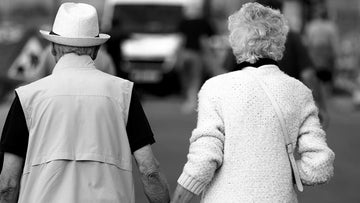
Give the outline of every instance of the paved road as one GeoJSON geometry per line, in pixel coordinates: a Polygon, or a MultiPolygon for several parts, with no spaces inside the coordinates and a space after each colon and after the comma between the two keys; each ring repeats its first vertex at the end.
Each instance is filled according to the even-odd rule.
{"type": "MultiPolygon", "coordinates": [[[[180,110],[181,104],[179,99],[175,98],[170,98],[168,99],[151,99],[144,102],[143,106],[148,118],[153,131],[156,137],[157,142],[153,145],[155,154],[160,162],[162,171],[164,172],[168,181],[172,193],[177,185],[176,181],[182,170],[182,168],[186,161],[186,157],[191,133],[196,124],[196,116],[195,112],[192,114],[183,114],[180,110]]],[[[136,190],[136,202],[143,203],[147,202],[145,197],[142,192],[141,184],[137,181],[135,186],[136,190]]],[[[195,200],[194,202],[199,202],[195,200]]]]}
{"type": "MultiPolygon", "coordinates": [[[[347,98],[336,97],[329,101],[330,117],[331,121],[328,130],[328,144],[336,152],[335,171],[335,176],[329,184],[321,186],[311,187],[307,187],[303,193],[298,195],[300,202],[311,203],[360,203],[360,161],[359,157],[360,153],[360,111],[355,111],[347,98]]],[[[172,193],[176,185],[176,181],[186,160],[186,156],[188,149],[188,140],[192,130],[196,124],[196,114],[187,115],[180,112],[180,100],[177,98],[168,98],[166,99],[149,99],[144,102],[144,108],[156,137],[157,142],[154,146],[154,151],[168,180],[172,193]]],[[[147,202],[145,197],[142,191],[142,187],[137,176],[137,169],[134,173],[136,182],[135,187],[136,191],[137,203],[143,203],[147,202]]],[[[0,127],[2,126],[9,107],[9,102],[0,106],[0,127]]],[[[199,202],[199,198],[196,198],[193,203],[199,202]]]]}

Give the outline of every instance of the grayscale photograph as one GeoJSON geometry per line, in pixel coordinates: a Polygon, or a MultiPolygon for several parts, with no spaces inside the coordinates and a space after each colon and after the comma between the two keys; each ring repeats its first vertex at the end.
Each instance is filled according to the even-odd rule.
{"type": "Polygon", "coordinates": [[[86,0],[0,0],[0,203],[360,203],[360,198],[360,16],[360,0],[86,0]]]}

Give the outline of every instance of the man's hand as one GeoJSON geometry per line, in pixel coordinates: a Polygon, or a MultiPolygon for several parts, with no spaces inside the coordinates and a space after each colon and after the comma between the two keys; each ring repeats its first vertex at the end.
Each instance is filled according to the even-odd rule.
{"type": "Polygon", "coordinates": [[[4,160],[3,167],[0,177],[0,203],[16,203],[18,199],[20,183],[21,176],[23,168],[23,165],[24,159],[16,155],[9,153],[5,152],[4,156],[4,160]]]}
{"type": "Polygon", "coordinates": [[[171,203],[189,203],[194,196],[195,194],[189,191],[180,185],[178,185],[176,189],[172,200],[171,203]]]}
{"type": "Polygon", "coordinates": [[[155,158],[151,149],[150,144],[141,148],[134,152],[134,156],[140,172],[141,176],[141,180],[143,184],[145,193],[150,203],[166,203],[170,202],[169,188],[165,177],[161,174],[159,164],[155,158]]]}

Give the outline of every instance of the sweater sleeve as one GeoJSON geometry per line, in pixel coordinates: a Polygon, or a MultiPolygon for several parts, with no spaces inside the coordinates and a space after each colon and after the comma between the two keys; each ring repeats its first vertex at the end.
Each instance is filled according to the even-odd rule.
{"type": "Polygon", "coordinates": [[[197,195],[202,192],[205,187],[213,178],[215,170],[221,166],[223,161],[224,135],[224,127],[217,101],[218,101],[216,90],[209,88],[206,82],[199,92],[198,115],[198,121],[197,126],[193,131],[190,140],[190,145],[189,152],[187,156],[188,160],[184,167],[183,171],[177,182],[185,188],[197,195]]]}
{"type": "Polygon", "coordinates": [[[322,130],[318,116],[318,110],[314,102],[312,95],[310,91],[305,101],[303,111],[304,109],[303,121],[300,127],[299,135],[298,140],[298,153],[300,154],[300,158],[297,163],[302,181],[305,185],[312,185],[324,183],[330,180],[333,175],[333,164],[335,156],[334,152],[329,148],[326,142],[326,133],[322,130]]]}

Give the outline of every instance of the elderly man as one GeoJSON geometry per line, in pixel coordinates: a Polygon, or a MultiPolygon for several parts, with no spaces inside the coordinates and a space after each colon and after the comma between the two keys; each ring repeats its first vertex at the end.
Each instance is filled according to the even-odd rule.
{"type": "Polygon", "coordinates": [[[135,202],[132,172],[132,153],[139,168],[146,195],[150,202],[169,202],[169,190],[165,179],[159,171],[159,165],[153,154],[150,146],[154,141],[152,132],[140,103],[135,94],[132,82],[104,73],[95,68],[94,61],[100,46],[108,40],[110,36],[105,34],[99,34],[97,13],[94,7],[86,4],[65,3],[60,6],[51,32],[40,31],[43,36],[52,43],[52,52],[57,63],[51,75],[25,86],[16,89],[16,97],[9,112],[2,136],[1,149],[5,154],[2,172],[0,178],[0,202],[52,203],[57,202],[75,203],[88,202],[135,202]]]}

